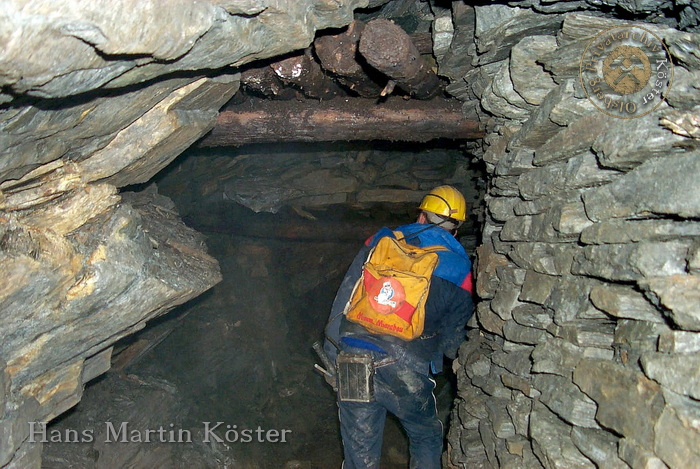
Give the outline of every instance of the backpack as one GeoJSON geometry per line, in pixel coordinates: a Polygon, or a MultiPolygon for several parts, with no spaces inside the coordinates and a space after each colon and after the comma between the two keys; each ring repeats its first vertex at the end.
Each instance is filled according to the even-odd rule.
{"type": "MultiPolygon", "coordinates": [[[[425,319],[425,306],[429,292],[432,274],[438,263],[438,251],[447,250],[442,245],[422,248],[408,244],[403,238],[398,239],[388,236],[381,238],[369,255],[363,267],[362,275],[356,283],[344,312],[348,320],[361,325],[370,332],[378,334],[388,334],[408,341],[420,336],[423,332],[425,319]]],[[[403,236],[402,232],[394,232],[395,236],[403,236]]]]}

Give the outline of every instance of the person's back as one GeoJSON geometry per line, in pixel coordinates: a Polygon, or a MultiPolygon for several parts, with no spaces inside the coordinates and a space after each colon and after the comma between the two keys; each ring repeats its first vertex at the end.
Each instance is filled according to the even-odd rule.
{"type": "Polygon", "coordinates": [[[344,469],[379,467],[383,429],[387,410],[399,418],[409,438],[412,468],[439,468],[442,449],[442,426],[437,416],[433,391],[435,384],[429,374],[441,371],[443,355],[453,359],[465,336],[464,327],[473,311],[471,276],[471,263],[467,254],[454,237],[457,228],[466,218],[466,204],[461,194],[452,187],[441,186],[428,193],[420,206],[421,212],[416,223],[399,227],[395,230],[383,229],[368,240],[353,262],[337,294],[326,331],[327,339],[324,348],[335,361],[338,351],[342,352],[341,358],[364,357],[372,363],[370,373],[374,394],[370,402],[361,402],[338,400],[340,421],[345,455],[344,469]],[[344,315],[354,286],[362,276],[364,263],[373,247],[384,237],[399,235],[409,244],[422,248],[442,246],[437,252],[438,262],[432,274],[425,309],[425,317],[421,335],[412,340],[406,340],[386,334],[371,333],[360,324],[349,320],[344,315]]]}

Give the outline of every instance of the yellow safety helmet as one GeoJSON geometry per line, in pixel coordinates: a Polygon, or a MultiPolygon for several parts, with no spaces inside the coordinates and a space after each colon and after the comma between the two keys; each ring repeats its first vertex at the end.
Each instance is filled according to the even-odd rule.
{"type": "Polygon", "coordinates": [[[444,185],[435,188],[428,193],[423,199],[419,207],[422,211],[431,212],[449,218],[457,220],[462,222],[466,220],[466,213],[467,209],[465,199],[461,193],[452,186],[444,185]]]}

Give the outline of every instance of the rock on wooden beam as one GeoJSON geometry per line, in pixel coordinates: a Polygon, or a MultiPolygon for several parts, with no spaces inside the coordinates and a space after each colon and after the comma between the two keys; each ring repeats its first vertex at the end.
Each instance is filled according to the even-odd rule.
{"type": "Polygon", "coordinates": [[[359,51],[371,66],[380,71],[395,81],[397,86],[411,96],[420,99],[429,99],[437,95],[440,91],[440,80],[423,59],[410,37],[402,28],[389,19],[376,19],[369,22],[362,33],[359,44],[359,51]]]}
{"type": "Polygon", "coordinates": [[[285,100],[298,98],[302,95],[296,90],[285,86],[274,70],[268,64],[260,67],[249,68],[241,72],[241,86],[248,90],[252,94],[261,95],[267,98],[285,100]]]}
{"type": "Polygon", "coordinates": [[[251,143],[352,141],[402,141],[423,142],[438,139],[464,140],[480,138],[484,135],[477,122],[465,119],[461,110],[461,103],[440,98],[422,101],[392,97],[377,105],[374,100],[358,98],[338,98],[327,101],[308,100],[291,102],[253,99],[232,109],[221,112],[213,130],[197,143],[201,147],[234,146],[251,143]]]}
{"type": "Polygon", "coordinates": [[[313,58],[310,49],[306,49],[302,54],[295,55],[276,62],[271,65],[272,69],[279,78],[284,82],[300,89],[306,97],[317,99],[329,99],[343,93],[339,86],[329,77],[325,75],[321,67],[313,58]]]}
{"type": "MultiPolygon", "coordinates": [[[[368,73],[373,71],[357,61],[357,50],[361,34],[365,27],[365,23],[359,20],[354,20],[345,31],[336,35],[326,35],[318,37],[314,42],[314,49],[322,67],[334,75],[338,81],[360,96],[367,98],[379,97],[387,81],[386,77],[382,75],[371,77],[368,73]]],[[[375,70],[374,74],[378,75],[375,70]]]]}

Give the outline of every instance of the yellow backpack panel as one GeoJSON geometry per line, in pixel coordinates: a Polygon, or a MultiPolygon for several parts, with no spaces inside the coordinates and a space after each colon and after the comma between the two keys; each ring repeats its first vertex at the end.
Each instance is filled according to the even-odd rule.
{"type": "MultiPolygon", "coordinates": [[[[382,237],[370,253],[363,267],[363,274],[357,282],[345,309],[347,319],[363,326],[370,332],[395,336],[405,340],[411,340],[421,335],[424,329],[425,309],[432,274],[438,263],[437,251],[447,249],[441,246],[422,248],[410,245],[402,239],[382,237]]],[[[403,236],[401,232],[396,232],[396,236],[403,236]]]]}

